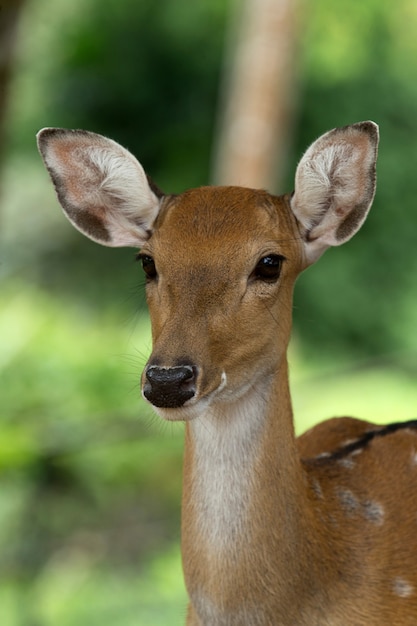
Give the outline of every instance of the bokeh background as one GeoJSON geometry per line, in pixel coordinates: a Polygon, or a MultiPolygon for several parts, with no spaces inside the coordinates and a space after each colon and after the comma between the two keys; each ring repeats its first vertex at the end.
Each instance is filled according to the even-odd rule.
{"type": "MultiPolygon", "coordinates": [[[[150,349],[149,325],[143,298],[143,279],[132,250],[107,250],[84,239],[64,220],[36,150],[35,133],[45,125],[87,129],[111,136],[134,152],[161,188],[171,193],[219,179],[219,158],[230,121],[226,114],[236,59],[244,0],[21,0],[0,5],[1,156],[0,209],[0,626],[175,626],[183,623],[186,603],[179,552],[182,426],[161,424],[140,399],[139,376],[150,349]]],[[[354,415],[380,422],[416,417],[417,387],[417,5],[414,0],[314,0],[286,1],[296,18],[277,31],[277,42],[290,41],[283,49],[284,80],[278,91],[287,104],[275,134],[281,141],[276,175],[270,185],[290,192],[297,160],[310,141],[329,128],[371,118],[380,124],[381,136],[377,196],[367,224],[349,245],[330,251],[300,278],[296,290],[290,362],[297,432],[331,415],[354,415]]]]}

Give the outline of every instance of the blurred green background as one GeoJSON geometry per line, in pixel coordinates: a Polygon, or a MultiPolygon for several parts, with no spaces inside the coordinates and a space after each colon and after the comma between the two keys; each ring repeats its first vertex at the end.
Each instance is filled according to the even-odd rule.
{"type": "MultiPolygon", "coordinates": [[[[170,193],[209,182],[213,140],[217,122],[220,80],[231,9],[226,0],[106,0],[28,0],[23,6],[19,22],[3,142],[0,217],[0,626],[138,626],[182,625],[186,607],[179,553],[182,426],[162,424],[140,400],[139,375],[150,349],[149,325],[143,300],[143,281],[132,250],[113,250],[94,245],[71,228],[61,213],[35,147],[35,133],[43,126],[83,127],[112,137],[135,153],[160,187],[170,193]]],[[[295,326],[290,355],[295,412],[298,432],[326,417],[350,414],[381,422],[416,417],[417,385],[417,207],[417,5],[414,0],[306,1],[300,5],[301,29],[293,142],[289,145],[285,189],[291,191],[293,173],[300,154],[315,137],[333,127],[371,118],[380,124],[381,135],[377,196],[369,218],[359,235],[346,246],[331,251],[299,280],[294,305],[295,326]]]]}

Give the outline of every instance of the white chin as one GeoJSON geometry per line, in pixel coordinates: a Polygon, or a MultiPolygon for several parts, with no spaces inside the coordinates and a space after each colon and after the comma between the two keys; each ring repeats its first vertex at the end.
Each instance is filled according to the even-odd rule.
{"type": "Polygon", "coordinates": [[[182,407],[176,408],[167,408],[153,407],[154,411],[163,419],[167,421],[191,421],[198,417],[206,410],[210,403],[210,398],[204,398],[200,400],[189,403],[191,404],[186,403],[182,407]]]}

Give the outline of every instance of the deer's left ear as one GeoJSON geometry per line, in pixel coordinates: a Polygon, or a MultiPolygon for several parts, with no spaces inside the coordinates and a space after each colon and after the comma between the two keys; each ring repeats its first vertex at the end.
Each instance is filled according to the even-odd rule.
{"type": "Polygon", "coordinates": [[[141,165],[132,154],[115,142],[100,135],[87,131],[46,128],[39,132],[37,137],[39,150],[55,187],[59,201],[67,217],[76,228],[91,239],[104,245],[117,247],[121,246],[141,247],[150,236],[154,222],[158,214],[162,195],[154,186],[150,186],[149,181],[141,165]]]}
{"type": "Polygon", "coordinates": [[[291,201],[292,210],[299,223],[308,263],[314,262],[324,251],[327,247],[340,245],[352,237],[363,223],[371,206],[375,192],[376,180],[376,163],[379,134],[377,125],[372,122],[362,122],[342,128],[335,129],[323,135],[310,146],[300,161],[296,172],[295,191],[291,201]]]}

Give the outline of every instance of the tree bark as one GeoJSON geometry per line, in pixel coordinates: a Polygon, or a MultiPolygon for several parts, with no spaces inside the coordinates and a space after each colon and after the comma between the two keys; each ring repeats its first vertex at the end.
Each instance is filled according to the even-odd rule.
{"type": "Polygon", "coordinates": [[[213,171],[214,184],[231,184],[273,190],[283,176],[285,159],[290,141],[295,102],[297,33],[297,0],[241,0],[234,41],[226,60],[223,97],[213,171]]]}

